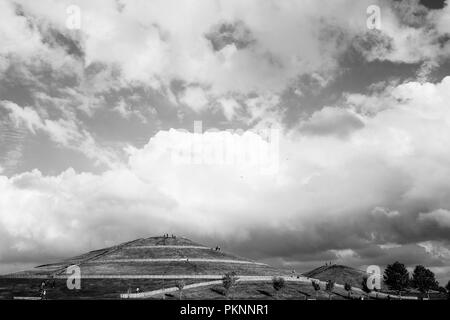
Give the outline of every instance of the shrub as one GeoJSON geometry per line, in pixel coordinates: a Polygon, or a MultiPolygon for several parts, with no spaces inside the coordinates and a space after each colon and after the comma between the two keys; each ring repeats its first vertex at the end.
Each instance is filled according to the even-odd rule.
{"type": "Polygon", "coordinates": [[[348,297],[350,297],[352,292],[352,285],[351,287],[350,283],[346,282],[344,285],[344,289],[348,292],[348,297]]]}
{"type": "Polygon", "coordinates": [[[179,291],[179,300],[183,299],[182,298],[182,293],[185,286],[185,281],[183,280],[178,280],[177,279],[176,284],[175,284],[179,291]]]}
{"type": "Polygon", "coordinates": [[[317,300],[318,297],[318,292],[321,290],[320,283],[316,281],[312,280],[311,283],[315,291],[315,296],[317,300]]]}
{"type": "Polygon", "coordinates": [[[236,284],[238,278],[235,272],[233,271],[234,272],[229,272],[224,275],[222,279],[223,286],[225,290],[225,294],[228,299],[232,290],[236,284]]]}
{"type": "Polygon", "coordinates": [[[331,296],[334,289],[335,284],[334,281],[330,280],[328,280],[326,284],[326,291],[327,291],[329,295],[329,299],[331,300],[331,296]]]}
{"type": "Polygon", "coordinates": [[[282,277],[273,277],[272,280],[272,284],[274,289],[276,293],[276,297],[278,298],[278,294],[285,286],[285,279],[282,277]]]}

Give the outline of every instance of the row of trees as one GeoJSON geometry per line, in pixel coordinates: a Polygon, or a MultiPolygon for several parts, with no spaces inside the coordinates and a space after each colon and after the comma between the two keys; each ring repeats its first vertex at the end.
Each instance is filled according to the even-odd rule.
{"type": "MultiPolygon", "coordinates": [[[[413,271],[412,276],[406,268],[405,265],[397,261],[389,265],[385,269],[383,278],[385,284],[390,290],[395,291],[400,295],[409,288],[413,288],[418,290],[429,297],[429,292],[432,290],[439,291],[444,293],[450,290],[450,280],[446,287],[440,287],[438,282],[435,278],[435,274],[430,270],[421,265],[416,266],[413,271]]],[[[362,282],[363,288],[366,292],[371,291],[367,286],[367,278],[362,282]]]]}

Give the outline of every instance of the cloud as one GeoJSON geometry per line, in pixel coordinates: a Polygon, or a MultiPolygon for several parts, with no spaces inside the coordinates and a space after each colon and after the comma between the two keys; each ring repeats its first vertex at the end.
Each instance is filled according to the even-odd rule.
{"type": "Polygon", "coordinates": [[[329,107],[326,107],[321,110],[314,112],[308,120],[300,124],[300,130],[304,133],[314,135],[334,135],[345,138],[355,130],[361,129],[365,125],[356,114],[349,110],[329,107]]]}
{"type": "Polygon", "coordinates": [[[142,114],[139,110],[134,109],[130,106],[122,99],[119,102],[114,108],[113,111],[117,112],[119,114],[124,118],[129,120],[131,116],[134,116],[139,119],[142,123],[146,123],[147,119],[142,114]]]}
{"type": "Polygon", "coordinates": [[[446,228],[450,228],[450,210],[439,209],[428,213],[420,213],[419,216],[419,220],[431,222],[433,222],[441,226],[446,228]]]}
{"type": "Polygon", "coordinates": [[[196,87],[187,87],[183,92],[179,98],[180,102],[185,104],[194,110],[198,112],[203,110],[207,107],[208,103],[208,98],[205,93],[205,92],[202,88],[196,87]]]}
{"type": "Polygon", "coordinates": [[[218,101],[221,105],[222,106],[223,112],[227,120],[232,120],[236,115],[236,113],[241,107],[237,101],[235,99],[231,98],[223,98],[218,101]]]}
{"type": "Polygon", "coordinates": [[[38,131],[46,133],[52,141],[63,147],[70,148],[81,152],[89,158],[100,164],[111,166],[118,162],[117,157],[114,153],[104,148],[99,147],[90,133],[79,125],[74,119],[66,119],[62,118],[57,120],[46,119],[42,119],[40,115],[31,107],[22,107],[10,101],[0,101],[0,106],[9,111],[9,116],[18,128],[23,124],[31,133],[36,134],[38,131]]]}
{"type": "MultiPolygon", "coordinates": [[[[139,83],[162,92],[170,92],[174,82],[181,83],[186,92],[179,92],[194,111],[203,111],[206,106],[205,96],[210,101],[228,98],[243,100],[251,98],[252,94],[267,95],[279,95],[294,86],[302,76],[313,76],[323,79],[323,87],[343,71],[340,65],[341,60],[352,48],[360,52],[366,60],[392,61],[398,63],[417,63],[440,64],[450,48],[445,40],[448,6],[441,10],[430,11],[416,1],[402,2],[379,1],[382,22],[380,30],[368,30],[366,24],[366,9],[372,2],[368,0],[355,2],[348,0],[330,1],[322,7],[312,2],[286,1],[282,4],[268,0],[263,5],[258,1],[182,1],[130,1],[120,5],[113,1],[92,2],[83,0],[77,2],[81,10],[81,30],[70,30],[65,26],[68,18],[66,10],[72,1],[41,0],[38,4],[25,0],[3,2],[2,19],[3,23],[0,54],[0,70],[6,70],[8,65],[23,61],[28,67],[50,65],[56,73],[65,73],[77,77],[85,95],[83,102],[78,106],[91,116],[96,106],[96,95],[114,84],[106,79],[100,81],[102,70],[93,81],[86,81],[86,70],[100,64],[107,70],[117,70],[120,85],[126,87],[139,83]]],[[[273,118],[273,112],[266,115],[273,118]]]]}
{"type": "MultiPolygon", "coordinates": [[[[295,131],[283,133],[280,137],[279,172],[275,175],[261,175],[257,169],[202,163],[173,163],[171,151],[175,144],[193,133],[173,130],[157,132],[143,148],[128,148],[128,161],[99,174],[79,173],[69,169],[56,176],[44,176],[37,170],[0,178],[0,215],[1,240],[0,253],[4,261],[18,261],[25,257],[42,258],[86,250],[123,240],[171,231],[203,241],[221,241],[235,251],[258,258],[279,258],[294,264],[299,257],[318,259],[331,255],[355,264],[386,262],[403,251],[399,248],[378,246],[393,243],[410,249],[408,263],[427,261],[438,266],[437,258],[427,259],[422,247],[417,249],[415,244],[430,241],[444,245],[450,241],[448,219],[450,183],[441,177],[449,176],[450,113],[447,106],[450,77],[446,77],[438,84],[410,82],[387,88],[383,94],[374,94],[384,99],[385,108],[370,114],[347,110],[367,110],[370,106],[343,105],[341,109],[328,109],[323,113],[336,112],[345,118],[355,112],[365,125],[357,130],[345,131],[346,139],[338,139],[331,134],[304,135],[295,131]],[[352,255],[339,254],[350,250],[356,254],[352,255]]],[[[29,115],[31,128],[38,129],[46,124],[29,115]]],[[[362,104],[372,103],[372,99],[359,99],[362,104]]],[[[237,140],[245,137],[236,135],[237,140]]]]}
{"type": "MultiPolygon", "coordinates": [[[[24,103],[6,98],[0,104],[11,122],[35,135],[44,134],[59,146],[76,150],[107,168],[103,173],[86,173],[68,169],[58,174],[47,175],[35,170],[0,177],[0,258],[6,263],[34,261],[69,255],[138,237],[172,231],[203,241],[223,241],[229,248],[246,255],[294,264],[304,258],[308,262],[336,258],[358,265],[390,262],[398,255],[409,263],[427,262],[439,268],[439,261],[448,261],[417,244],[426,242],[444,252],[450,238],[448,219],[450,183],[441,177],[449,176],[450,114],[448,110],[450,76],[437,83],[426,82],[432,69],[437,68],[448,53],[448,7],[431,13],[414,2],[411,6],[381,1],[382,27],[379,31],[367,30],[365,13],[370,1],[333,1],[319,7],[313,1],[128,1],[121,6],[111,1],[79,1],[82,12],[82,30],[76,31],[65,28],[67,1],[41,0],[37,6],[32,0],[0,3],[0,71],[8,80],[33,85],[28,102],[24,103]],[[201,163],[173,164],[170,150],[180,141],[192,139],[192,133],[160,130],[141,148],[129,148],[127,161],[120,161],[116,153],[101,145],[80,119],[94,118],[97,110],[104,106],[124,117],[138,116],[137,111],[127,107],[128,99],[113,101],[112,96],[137,87],[158,91],[176,107],[185,106],[199,113],[219,106],[227,120],[241,120],[244,125],[255,128],[282,123],[283,92],[296,87],[300,79],[311,78],[321,89],[343,72],[340,61],[350,50],[356,50],[367,61],[379,60],[420,65],[417,81],[390,83],[364,93],[346,93],[343,100],[316,112],[289,131],[284,128],[280,137],[279,170],[276,175],[261,175],[257,169],[201,163]]],[[[245,136],[233,135],[234,139],[243,143],[245,136]]]]}

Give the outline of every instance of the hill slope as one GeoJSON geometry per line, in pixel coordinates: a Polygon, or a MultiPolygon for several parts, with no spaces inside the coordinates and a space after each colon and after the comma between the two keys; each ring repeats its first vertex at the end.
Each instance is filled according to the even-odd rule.
{"type": "Polygon", "coordinates": [[[349,267],[341,265],[332,265],[328,266],[322,266],[310,271],[303,274],[306,277],[318,279],[322,281],[326,281],[331,280],[337,283],[342,284],[346,283],[346,282],[350,283],[353,287],[362,288],[362,283],[365,276],[367,276],[367,273],[361,270],[356,269],[349,267]]]}
{"type": "Polygon", "coordinates": [[[196,243],[188,239],[180,237],[152,237],[130,241],[114,246],[93,251],[57,262],[38,266],[32,269],[0,277],[0,298],[11,298],[15,296],[39,296],[41,281],[47,281],[53,285],[48,290],[47,298],[119,298],[121,293],[135,292],[138,287],[140,291],[150,291],[173,286],[177,280],[182,279],[188,284],[221,279],[226,272],[234,272],[242,278],[265,277],[269,279],[274,276],[286,274],[286,272],[268,265],[240,257],[196,243]],[[70,291],[66,286],[67,274],[67,266],[76,265],[80,267],[82,283],[81,290],[70,291]]]}
{"type": "Polygon", "coordinates": [[[279,274],[283,272],[265,264],[238,257],[234,255],[201,245],[185,238],[159,237],[153,237],[144,239],[139,239],[114,246],[94,251],[58,262],[39,266],[33,269],[9,275],[9,277],[27,277],[34,278],[57,277],[65,275],[66,268],[71,265],[78,265],[81,269],[82,278],[105,278],[109,277],[120,278],[130,278],[160,276],[167,276],[165,277],[184,275],[192,277],[208,275],[222,276],[224,273],[232,271],[244,275],[274,275],[279,274]]]}

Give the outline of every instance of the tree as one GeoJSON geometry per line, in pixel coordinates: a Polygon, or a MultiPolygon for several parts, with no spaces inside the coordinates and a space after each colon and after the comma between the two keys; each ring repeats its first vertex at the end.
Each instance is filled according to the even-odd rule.
{"type": "Polygon", "coordinates": [[[179,292],[179,300],[183,299],[182,298],[182,293],[185,286],[185,284],[184,280],[180,280],[176,281],[176,287],[178,288],[179,292]]]}
{"type": "Polygon", "coordinates": [[[272,284],[274,289],[276,293],[276,298],[278,298],[278,294],[285,286],[285,279],[282,277],[273,277],[272,280],[272,284]]]}
{"type": "Polygon", "coordinates": [[[350,283],[346,282],[344,285],[344,289],[348,292],[348,296],[350,299],[352,291],[352,287],[350,283]]]}
{"type": "Polygon", "coordinates": [[[450,280],[449,280],[445,288],[447,291],[448,292],[450,292],[450,280]]]}
{"type": "Polygon", "coordinates": [[[235,286],[238,279],[238,278],[235,272],[233,271],[234,272],[229,272],[224,275],[222,279],[223,286],[225,289],[225,294],[227,298],[229,297],[232,290],[234,286],[235,286]]]}
{"type": "Polygon", "coordinates": [[[430,270],[420,265],[416,266],[413,272],[412,279],[412,285],[413,287],[418,289],[421,293],[426,293],[428,298],[429,298],[429,291],[432,289],[437,289],[439,286],[438,282],[436,281],[434,273],[430,270]]]}
{"type": "Polygon", "coordinates": [[[318,292],[321,290],[320,283],[316,281],[312,280],[311,282],[313,287],[315,291],[315,296],[317,300],[318,297],[318,292]]]}
{"type": "Polygon", "coordinates": [[[409,285],[410,282],[409,273],[403,264],[397,261],[392,264],[387,266],[384,273],[384,280],[386,284],[389,288],[391,290],[397,291],[401,298],[401,292],[405,290],[409,285]]]}
{"type": "Polygon", "coordinates": [[[326,291],[328,292],[329,296],[329,300],[331,300],[331,296],[334,289],[335,284],[332,280],[328,280],[326,284],[326,291]]]}

